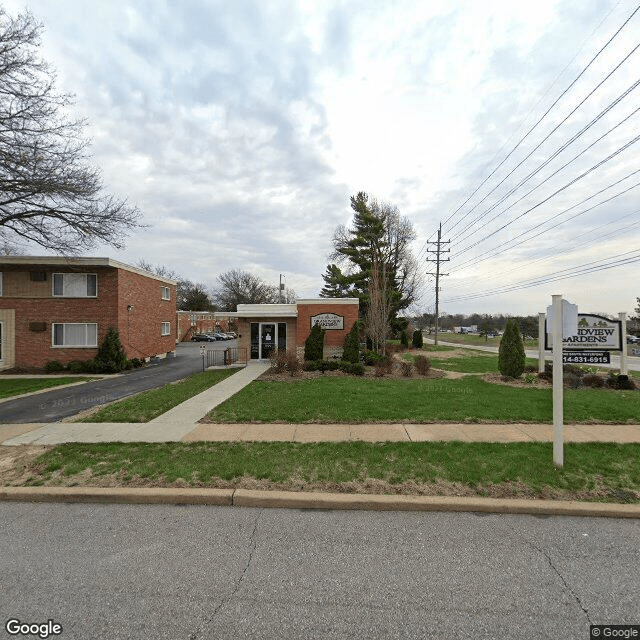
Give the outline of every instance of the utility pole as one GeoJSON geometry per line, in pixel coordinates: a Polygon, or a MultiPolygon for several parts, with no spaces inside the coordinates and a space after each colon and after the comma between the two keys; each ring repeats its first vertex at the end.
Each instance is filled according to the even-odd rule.
{"type": "Polygon", "coordinates": [[[282,293],[284,289],[284,286],[282,282],[283,274],[280,274],[279,287],[279,294],[278,299],[279,303],[282,303],[282,293]]]}
{"type": "Polygon", "coordinates": [[[438,333],[439,311],[439,290],[440,292],[439,282],[440,276],[448,276],[449,274],[440,273],[440,263],[443,261],[449,261],[451,258],[441,258],[441,253],[446,253],[450,252],[450,249],[443,249],[441,245],[450,243],[450,240],[444,241],[441,238],[441,224],[440,222],[437,235],[437,241],[427,241],[427,244],[437,245],[435,249],[426,249],[430,253],[435,253],[436,257],[432,259],[427,259],[428,262],[436,262],[436,269],[435,273],[431,272],[426,272],[430,275],[435,276],[436,280],[435,323],[435,338],[434,342],[437,347],[438,344],[438,333]]]}

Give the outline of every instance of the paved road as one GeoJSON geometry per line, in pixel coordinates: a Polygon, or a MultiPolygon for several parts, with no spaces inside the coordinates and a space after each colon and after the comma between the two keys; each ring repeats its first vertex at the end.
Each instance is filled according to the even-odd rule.
{"type": "Polygon", "coordinates": [[[590,623],[639,624],[640,532],[637,521],[598,518],[546,517],[459,513],[411,513],[231,508],[221,507],[0,503],[0,621],[16,618],[24,622],[42,622],[51,619],[63,626],[62,640],[108,639],[209,640],[253,638],[330,639],[450,638],[588,640],[590,623]]]}
{"type": "Polygon", "coordinates": [[[139,392],[160,386],[183,378],[202,369],[202,360],[199,347],[204,344],[208,350],[223,349],[236,346],[236,341],[208,343],[181,343],[177,345],[175,358],[162,359],[157,363],[110,378],[103,379],[75,387],[54,390],[24,398],[12,400],[0,404],[0,423],[8,424],[56,422],[92,407],[114,401],[139,392]]]}

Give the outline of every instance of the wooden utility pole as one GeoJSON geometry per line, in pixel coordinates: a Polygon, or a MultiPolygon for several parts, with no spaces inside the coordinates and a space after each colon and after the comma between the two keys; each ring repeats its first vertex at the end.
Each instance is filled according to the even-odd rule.
{"type": "Polygon", "coordinates": [[[450,243],[450,240],[444,241],[441,238],[441,222],[439,225],[437,236],[437,241],[427,241],[427,244],[437,245],[435,249],[426,249],[430,253],[435,253],[435,258],[426,260],[429,262],[436,262],[436,273],[430,272],[426,274],[435,276],[436,297],[435,304],[435,338],[434,342],[437,347],[438,343],[439,304],[439,290],[440,292],[439,282],[440,276],[446,276],[450,274],[440,273],[440,262],[445,261],[449,261],[450,258],[441,258],[441,253],[446,253],[450,252],[450,249],[443,249],[441,245],[450,243]]]}

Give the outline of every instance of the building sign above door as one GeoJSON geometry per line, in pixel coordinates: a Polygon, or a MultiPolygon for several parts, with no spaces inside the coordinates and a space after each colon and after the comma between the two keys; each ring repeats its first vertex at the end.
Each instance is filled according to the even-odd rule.
{"type": "Polygon", "coordinates": [[[325,330],[344,330],[344,317],[333,313],[324,313],[310,317],[312,327],[318,324],[325,330]]]}

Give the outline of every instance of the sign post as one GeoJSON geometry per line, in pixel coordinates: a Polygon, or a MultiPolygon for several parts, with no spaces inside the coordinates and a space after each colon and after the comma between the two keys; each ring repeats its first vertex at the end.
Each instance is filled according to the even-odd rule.
{"type": "Polygon", "coordinates": [[[545,330],[546,332],[545,323],[545,313],[539,311],[538,316],[538,324],[539,322],[538,331],[538,372],[542,374],[545,370],[545,330]]]}
{"type": "Polygon", "coordinates": [[[627,372],[626,354],[627,350],[626,345],[626,312],[619,312],[619,317],[621,332],[621,340],[620,363],[620,375],[627,375],[628,371],[627,372]]]}
{"type": "Polygon", "coordinates": [[[202,358],[202,367],[203,373],[205,370],[205,351],[206,347],[203,345],[200,346],[200,351],[202,358]]]}
{"type": "Polygon", "coordinates": [[[552,301],[553,321],[552,326],[553,348],[553,420],[554,430],[553,453],[553,461],[556,466],[563,466],[564,457],[563,448],[563,372],[562,353],[563,305],[562,295],[552,295],[552,301]]]}

